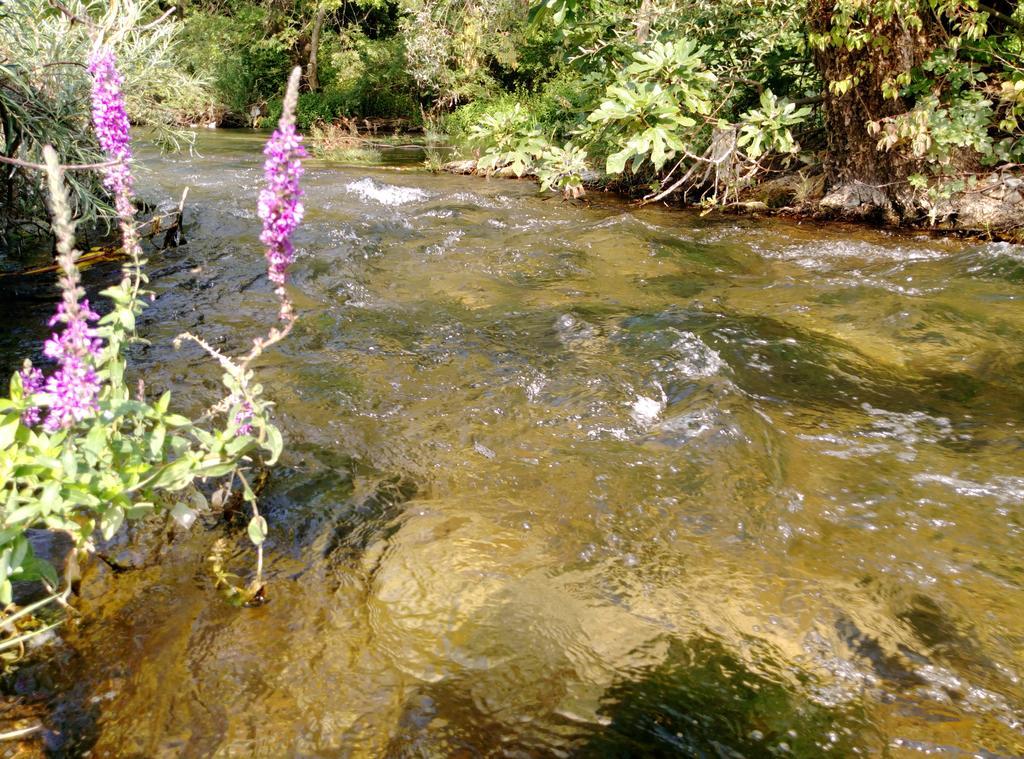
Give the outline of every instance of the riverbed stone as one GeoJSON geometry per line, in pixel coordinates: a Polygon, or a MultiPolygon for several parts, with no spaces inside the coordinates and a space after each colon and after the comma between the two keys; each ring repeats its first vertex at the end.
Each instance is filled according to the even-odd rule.
{"type": "Polygon", "coordinates": [[[1019,177],[1003,174],[990,174],[984,183],[961,194],[954,202],[956,213],[954,227],[964,231],[982,231],[1010,230],[1024,225],[1024,195],[1020,190],[1022,181],[1019,177]]]}
{"type": "Polygon", "coordinates": [[[862,182],[851,182],[833,189],[822,198],[819,204],[824,211],[842,218],[859,220],[866,219],[883,214],[887,216],[891,213],[892,206],[890,201],[881,189],[862,182]]]}
{"type": "Polygon", "coordinates": [[[457,160],[446,163],[442,167],[445,172],[464,175],[476,173],[477,160],[473,159],[466,159],[464,160],[457,160]]]}

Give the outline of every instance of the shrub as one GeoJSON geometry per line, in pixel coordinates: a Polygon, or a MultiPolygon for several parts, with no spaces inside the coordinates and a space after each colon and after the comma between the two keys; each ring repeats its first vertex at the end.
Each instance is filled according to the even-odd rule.
{"type": "Polygon", "coordinates": [[[248,123],[249,108],[255,104],[261,104],[281,95],[281,82],[285,81],[291,67],[289,46],[285,40],[275,35],[267,35],[270,18],[267,10],[255,5],[241,4],[231,16],[217,15],[200,10],[190,11],[186,18],[182,35],[181,53],[183,64],[188,70],[213,84],[219,106],[248,123]]]}
{"type": "Polygon", "coordinates": [[[372,146],[368,141],[361,138],[345,127],[332,124],[313,126],[310,135],[310,144],[313,154],[320,158],[341,163],[351,163],[362,164],[379,162],[382,156],[381,152],[372,146]]]}
{"type": "MultiPolygon", "coordinates": [[[[91,45],[88,28],[54,12],[46,0],[13,0],[0,9],[0,92],[0,143],[5,157],[40,164],[43,144],[51,144],[69,164],[93,164],[101,158],[96,142],[87,126],[89,79],[83,67],[73,63],[84,59],[91,45]]],[[[178,64],[180,24],[168,19],[154,26],[142,23],[159,12],[156,0],[124,0],[95,20],[97,32],[116,49],[127,84],[127,108],[133,123],[157,128],[156,138],[166,144],[188,139],[186,134],[169,127],[209,103],[209,91],[203,81],[182,71],[178,64]]],[[[14,219],[30,219],[34,230],[45,229],[36,220],[46,218],[44,197],[34,176],[23,168],[5,172],[0,184],[0,236],[14,237],[14,219]]],[[[73,217],[85,222],[114,217],[108,196],[93,173],[74,172],[67,176],[73,217]]],[[[80,0],[70,0],[66,6],[76,15],[87,18],[90,5],[80,0]]]]}

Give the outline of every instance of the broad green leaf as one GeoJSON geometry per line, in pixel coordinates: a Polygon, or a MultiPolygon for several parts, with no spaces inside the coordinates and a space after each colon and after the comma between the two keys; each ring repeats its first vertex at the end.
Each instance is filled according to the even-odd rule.
{"type": "Polygon", "coordinates": [[[58,588],[60,584],[58,573],[52,564],[45,560],[35,556],[28,556],[23,560],[15,577],[18,581],[44,580],[54,589],[58,588]]]}
{"type": "Polygon", "coordinates": [[[73,448],[69,447],[64,450],[61,458],[64,477],[68,480],[73,481],[77,478],[78,472],[78,462],[73,448]]]}
{"type": "Polygon", "coordinates": [[[7,515],[5,519],[6,524],[13,525],[23,524],[27,526],[31,525],[40,515],[40,505],[38,501],[33,501],[16,509],[7,515]]]}
{"type": "Polygon", "coordinates": [[[256,546],[260,546],[266,539],[268,532],[268,526],[266,521],[262,515],[256,515],[249,521],[247,530],[250,541],[256,546]]]}
{"type": "Polygon", "coordinates": [[[150,435],[149,442],[149,452],[153,457],[157,457],[162,453],[164,444],[166,437],[166,427],[162,424],[158,424],[153,430],[150,435]]]}
{"type": "Polygon", "coordinates": [[[140,502],[134,504],[126,510],[125,515],[128,520],[137,520],[145,517],[153,513],[155,507],[153,503],[149,502],[140,502]]]}
{"type": "Polygon", "coordinates": [[[0,450],[5,450],[13,443],[20,424],[20,420],[18,414],[8,414],[0,422],[0,450]]]}
{"type": "Polygon", "coordinates": [[[206,477],[220,477],[228,474],[236,468],[236,463],[232,461],[222,462],[218,460],[205,462],[200,466],[196,472],[197,476],[206,477]]]}
{"type": "Polygon", "coordinates": [[[110,540],[118,531],[124,522],[125,516],[125,510],[119,506],[114,506],[103,513],[100,517],[100,526],[102,534],[105,540],[110,540]]]}
{"type": "Polygon", "coordinates": [[[651,160],[656,169],[661,169],[668,157],[665,147],[665,142],[663,138],[664,130],[658,128],[650,130],[651,134],[651,160]]]}
{"type": "Polygon", "coordinates": [[[274,465],[278,460],[283,448],[283,441],[282,436],[278,428],[273,425],[267,425],[266,430],[267,439],[265,445],[270,455],[266,462],[268,466],[274,465]]]}
{"type": "Polygon", "coordinates": [[[624,171],[625,165],[630,156],[631,150],[627,149],[615,153],[608,156],[606,164],[606,172],[609,174],[620,174],[624,171]]]}
{"type": "Polygon", "coordinates": [[[173,492],[182,488],[189,484],[193,480],[192,463],[186,458],[176,460],[165,466],[149,485],[153,488],[163,488],[173,492]]]}
{"type": "Polygon", "coordinates": [[[15,372],[12,376],[9,385],[9,399],[16,402],[22,401],[24,389],[22,378],[20,372],[15,372]]]}
{"type": "Polygon", "coordinates": [[[10,561],[10,566],[16,570],[22,565],[29,552],[30,544],[25,536],[19,535],[15,540],[10,561]]]}
{"type": "Polygon", "coordinates": [[[171,510],[171,515],[177,523],[186,529],[190,529],[195,522],[197,517],[196,513],[182,502],[177,502],[171,510]]]}

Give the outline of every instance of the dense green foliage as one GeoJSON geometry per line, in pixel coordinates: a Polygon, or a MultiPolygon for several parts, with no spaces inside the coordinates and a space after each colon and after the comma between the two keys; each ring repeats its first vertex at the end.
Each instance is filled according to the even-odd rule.
{"type": "Polygon", "coordinates": [[[620,187],[654,198],[676,192],[717,201],[780,169],[814,172],[823,164],[833,181],[862,180],[885,186],[893,183],[922,202],[962,185],[965,172],[1022,160],[1024,76],[1020,63],[1022,25],[1012,2],[989,8],[972,0],[812,0],[797,4],[771,0],[539,0],[529,10],[508,0],[485,4],[465,0],[327,1],[287,5],[238,1],[192,5],[185,19],[192,72],[216,82],[223,110],[276,116],[273,86],[288,64],[317,62],[299,107],[302,126],[344,118],[386,117],[427,124],[469,142],[483,153],[480,169],[538,173],[546,184],[577,195],[589,167],[620,187]]]}
{"type": "MultiPolygon", "coordinates": [[[[193,4],[186,15],[182,40],[183,62],[187,71],[212,83],[216,94],[215,115],[229,124],[267,126],[275,122],[281,110],[281,80],[294,64],[309,66],[313,31],[320,5],[301,3],[291,5],[276,3],[230,2],[193,4]]],[[[402,118],[414,123],[420,120],[419,86],[406,57],[397,13],[385,6],[371,3],[350,5],[325,3],[317,49],[316,86],[301,94],[297,115],[299,127],[305,130],[319,121],[329,122],[340,117],[402,118]]]]}
{"type": "Polygon", "coordinates": [[[930,190],[931,196],[965,188],[979,169],[1024,161],[1024,58],[1024,26],[1016,3],[997,0],[987,4],[972,0],[891,0],[867,3],[851,0],[812,2],[809,39],[826,80],[826,118],[834,128],[829,146],[834,173],[843,178],[857,177],[876,182],[906,180],[911,190],[930,190]],[[866,137],[873,143],[874,154],[854,155],[866,137]]]}
{"type": "Polygon", "coordinates": [[[929,0],[812,2],[805,5],[759,0],[700,2],[589,3],[584,0],[553,0],[535,7],[536,15],[563,30],[568,60],[547,83],[510,101],[497,97],[490,108],[475,103],[463,110],[483,114],[470,120],[458,113],[446,123],[476,141],[489,157],[484,168],[506,162],[519,174],[528,158],[544,173],[543,150],[536,145],[536,132],[590,154],[598,168],[651,198],[676,190],[718,200],[775,170],[799,168],[812,172],[823,159],[833,184],[853,180],[894,187],[887,193],[900,196],[906,209],[970,185],[972,171],[1022,161],[1024,73],[1020,58],[1022,26],[1011,5],[1002,12],[970,2],[929,0]],[[552,98],[549,88],[568,80],[576,94],[560,114],[536,105],[552,98]],[[506,119],[494,115],[514,113],[521,125],[521,149],[513,161],[506,119]],[[830,134],[825,156],[806,148],[822,148],[830,134]]]}

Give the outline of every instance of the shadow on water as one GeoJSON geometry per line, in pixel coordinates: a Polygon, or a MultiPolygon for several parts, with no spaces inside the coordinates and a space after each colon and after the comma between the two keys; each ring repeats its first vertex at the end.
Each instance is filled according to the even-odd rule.
{"type": "Polygon", "coordinates": [[[594,736],[576,752],[581,756],[714,757],[724,759],[779,755],[803,757],[848,756],[856,746],[880,747],[879,736],[871,736],[865,713],[855,704],[840,709],[829,707],[795,696],[790,687],[751,671],[715,640],[673,641],[667,663],[653,669],[630,673],[628,678],[607,690],[601,710],[609,728],[594,736]]]}
{"type": "Polygon", "coordinates": [[[553,755],[585,757],[684,757],[724,759],[771,756],[848,756],[857,747],[881,748],[880,736],[872,735],[865,713],[855,704],[836,709],[798,697],[784,684],[752,671],[713,639],[672,640],[665,664],[626,672],[604,692],[597,715],[599,729],[588,731],[588,737],[576,739],[581,727],[566,718],[512,744],[501,720],[487,712],[486,705],[472,701],[458,682],[423,688],[408,701],[400,722],[400,733],[386,751],[389,757],[510,755],[515,756],[546,755],[555,746],[553,755]]]}

